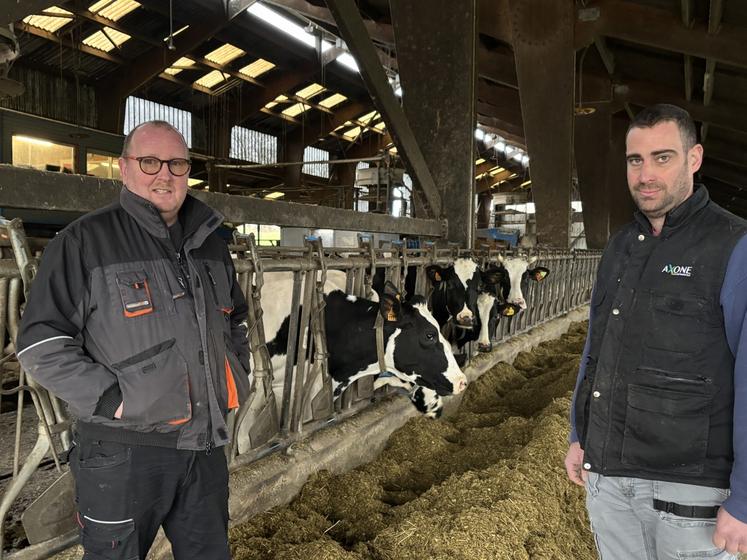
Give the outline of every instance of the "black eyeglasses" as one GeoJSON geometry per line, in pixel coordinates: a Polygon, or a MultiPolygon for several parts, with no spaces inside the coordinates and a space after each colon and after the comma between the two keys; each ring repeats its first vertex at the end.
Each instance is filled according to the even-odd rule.
{"type": "Polygon", "coordinates": [[[124,159],[138,160],[141,171],[148,175],[155,175],[160,172],[164,163],[167,164],[170,173],[175,176],[182,176],[189,172],[191,165],[191,161],[183,158],[177,158],[169,160],[164,160],[151,156],[143,156],[139,157],[129,156],[123,156],[124,159]]]}

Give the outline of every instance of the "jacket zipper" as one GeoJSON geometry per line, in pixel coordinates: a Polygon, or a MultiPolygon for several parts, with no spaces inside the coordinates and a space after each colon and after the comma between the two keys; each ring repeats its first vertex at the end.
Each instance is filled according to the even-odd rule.
{"type": "Polygon", "coordinates": [[[216,291],[217,287],[217,284],[214,277],[207,264],[208,263],[203,263],[206,273],[209,279],[212,286],[211,293],[215,304],[217,308],[219,305],[218,299],[216,291]]]}

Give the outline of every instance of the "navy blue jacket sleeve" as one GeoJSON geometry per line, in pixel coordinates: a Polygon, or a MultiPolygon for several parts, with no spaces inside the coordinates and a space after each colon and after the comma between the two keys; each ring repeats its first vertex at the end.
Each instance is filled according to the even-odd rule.
{"type": "MultiPolygon", "coordinates": [[[[576,398],[580,387],[585,375],[586,363],[587,363],[590,349],[592,315],[592,310],[590,305],[589,320],[589,326],[586,340],[579,367],[579,371],[571,402],[570,413],[570,428],[569,443],[574,443],[579,441],[575,421],[576,398]]],[[[592,301],[593,299],[593,292],[592,294],[592,301]]]]}
{"type": "Polygon", "coordinates": [[[747,314],[747,235],[736,244],[728,263],[720,298],[724,316],[724,324],[727,341],[735,359],[734,376],[734,398],[733,441],[734,459],[730,481],[731,496],[722,504],[730,514],[742,522],[747,522],[747,430],[743,428],[747,425],[747,324],[744,319],[747,314]]]}

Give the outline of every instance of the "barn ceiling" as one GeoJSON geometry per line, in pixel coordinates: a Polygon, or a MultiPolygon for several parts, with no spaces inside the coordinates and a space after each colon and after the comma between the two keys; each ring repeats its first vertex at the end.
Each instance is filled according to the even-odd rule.
{"type": "MultiPolygon", "coordinates": [[[[321,37],[333,43],[338,32],[333,18],[322,0],[269,0],[260,3],[244,0],[178,0],[170,16],[168,3],[158,0],[60,0],[55,4],[27,3],[33,13],[13,14],[23,53],[17,64],[67,74],[115,96],[136,95],[206,115],[220,114],[231,122],[280,136],[281,144],[299,142],[331,151],[335,157],[366,157],[391,145],[386,126],[375,108],[358,73],[333,58],[342,52],[331,46],[319,60],[314,48],[293,38],[271,22],[256,16],[258,10],[269,10],[312,32],[307,38],[321,37]],[[175,49],[167,49],[171,30],[175,49]]],[[[743,187],[747,173],[747,17],[747,3],[736,0],[578,0],[574,33],[576,53],[576,108],[611,111],[624,121],[641,107],[656,102],[672,102],[687,108],[697,121],[706,156],[702,174],[715,199],[736,213],[747,216],[747,194],[743,187]]],[[[525,147],[521,105],[514,59],[507,0],[479,0],[477,120],[483,129],[518,147],[525,147]]],[[[482,162],[477,163],[478,190],[526,189],[528,176],[523,166],[478,140],[482,162]]],[[[358,6],[388,74],[397,77],[396,48],[388,0],[359,0],[358,6]]],[[[282,182],[282,172],[267,170],[234,178],[231,182],[261,192],[282,182]]],[[[323,187],[323,182],[304,176],[303,181],[323,187]]]]}

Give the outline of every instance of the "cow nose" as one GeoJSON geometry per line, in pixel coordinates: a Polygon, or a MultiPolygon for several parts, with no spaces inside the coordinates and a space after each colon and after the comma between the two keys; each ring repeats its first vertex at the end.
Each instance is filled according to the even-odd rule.
{"type": "Polygon", "coordinates": [[[472,326],[473,322],[473,317],[468,315],[457,316],[457,321],[460,325],[465,326],[472,326]]]}
{"type": "Polygon", "coordinates": [[[525,310],[527,307],[526,301],[522,298],[517,298],[517,299],[511,302],[512,303],[518,306],[521,310],[525,310]]]}
{"type": "Polygon", "coordinates": [[[454,384],[454,394],[459,394],[463,392],[467,387],[468,383],[466,377],[462,373],[457,379],[454,384]]]}
{"type": "Polygon", "coordinates": [[[478,343],[478,351],[482,353],[486,353],[491,352],[492,348],[492,344],[490,344],[478,343]]]}

